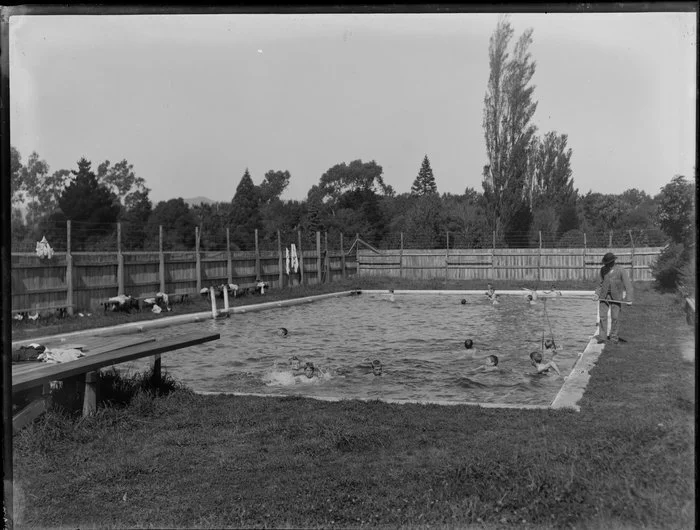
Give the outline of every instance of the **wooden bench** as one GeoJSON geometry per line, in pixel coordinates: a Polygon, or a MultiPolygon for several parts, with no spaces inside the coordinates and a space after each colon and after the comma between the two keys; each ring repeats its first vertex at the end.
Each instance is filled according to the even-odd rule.
{"type": "Polygon", "coordinates": [[[198,332],[185,335],[170,337],[159,340],[148,338],[120,337],[121,341],[113,339],[103,338],[108,343],[101,348],[95,348],[76,360],[63,363],[54,363],[33,362],[16,364],[12,368],[12,394],[43,386],[42,396],[34,400],[21,411],[13,416],[13,431],[18,431],[48,409],[50,396],[49,386],[50,382],[85,374],[86,378],[83,411],[84,416],[96,411],[96,393],[97,371],[101,368],[145,357],[154,356],[154,377],[160,377],[160,354],[219,339],[219,333],[198,332]]]}

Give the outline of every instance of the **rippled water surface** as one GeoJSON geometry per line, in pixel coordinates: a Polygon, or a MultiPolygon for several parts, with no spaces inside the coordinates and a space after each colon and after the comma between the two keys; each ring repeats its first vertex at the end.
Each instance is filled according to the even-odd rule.
{"type": "MultiPolygon", "coordinates": [[[[594,331],[596,314],[594,302],[578,299],[549,299],[530,306],[521,296],[501,296],[501,305],[493,306],[482,296],[466,296],[467,304],[460,303],[464,295],[396,294],[394,302],[385,294],[365,294],[326,299],[306,304],[232,315],[228,318],[175,326],[149,332],[152,336],[161,337],[205,329],[221,333],[220,340],[163,355],[163,367],[170,374],[194,390],[326,397],[548,405],[553,400],[594,331]],[[560,350],[555,358],[563,377],[552,374],[536,375],[530,364],[529,351],[539,350],[543,331],[546,337],[553,336],[560,350]],[[292,374],[288,359],[294,355],[322,369],[325,373],[310,380],[292,374]],[[500,360],[497,371],[485,372],[479,368],[489,354],[496,354],[500,360]],[[379,359],[384,367],[382,376],[374,376],[368,368],[369,360],[379,359]],[[465,349],[464,342],[468,337],[474,341],[476,351],[465,349]],[[287,337],[276,334],[280,326],[289,329],[287,337]]],[[[141,370],[147,365],[145,360],[129,364],[129,370],[141,370]]]]}

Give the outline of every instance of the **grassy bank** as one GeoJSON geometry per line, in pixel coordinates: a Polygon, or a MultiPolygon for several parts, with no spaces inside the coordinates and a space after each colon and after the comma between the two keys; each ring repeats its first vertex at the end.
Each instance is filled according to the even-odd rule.
{"type": "MultiPolygon", "coordinates": [[[[117,325],[131,322],[163,319],[173,315],[212,311],[209,297],[192,296],[189,302],[172,306],[173,311],[156,314],[149,311],[127,313],[96,311],[87,316],[78,315],[34,321],[13,321],[13,340],[17,341],[37,337],[88,329],[117,325]]],[[[394,278],[351,278],[318,285],[305,285],[268,290],[264,295],[250,295],[229,299],[229,307],[237,307],[246,305],[304,297],[314,295],[354,289],[445,289],[463,290],[485,289],[486,282],[479,280],[461,281],[393,279],[394,278]]],[[[527,285],[522,282],[494,281],[495,289],[519,289],[523,287],[533,288],[534,284],[527,285]]],[[[592,284],[580,282],[561,282],[556,285],[560,289],[593,289],[592,284]]],[[[223,299],[217,299],[217,308],[223,308],[223,299]]],[[[538,288],[550,288],[549,284],[541,284],[538,288]]]]}
{"type": "MultiPolygon", "coordinates": [[[[299,398],[264,398],[196,395],[182,388],[156,398],[140,392],[127,408],[102,408],[94,417],[78,420],[51,413],[15,437],[16,516],[19,527],[180,528],[268,527],[339,528],[510,527],[605,529],[612,528],[694,528],[694,361],[684,356],[694,339],[675,297],[639,287],[634,306],[625,309],[621,335],[629,342],[605,347],[582,401],[582,412],[484,409],[469,406],[393,405],[380,402],[323,402],[299,398]]],[[[363,281],[361,288],[387,288],[386,280],[381,286],[363,281]]],[[[482,288],[460,282],[459,288],[482,288]]],[[[412,281],[412,288],[431,288],[412,281]]],[[[435,282],[432,288],[445,288],[444,282],[435,282]]],[[[389,286],[404,288],[398,281],[389,286]]]]}

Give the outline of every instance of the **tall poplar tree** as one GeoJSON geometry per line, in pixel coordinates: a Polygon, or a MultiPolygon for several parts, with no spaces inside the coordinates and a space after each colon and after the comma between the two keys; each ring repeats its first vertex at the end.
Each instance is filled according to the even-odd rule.
{"type": "Polygon", "coordinates": [[[518,40],[510,57],[508,47],[514,32],[507,18],[503,17],[499,21],[496,29],[490,38],[489,51],[490,74],[484,101],[483,123],[488,161],[483,170],[483,187],[489,221],[499,237],[516,230],[527,230],[528,226],[520,226],[529,211],[529,205],[527,200],[528,160],[536,127],[531,121],[538,104],[532,98],[534,87],[529,84],[535,72],[535,64],[528,50],[532,40],[533,29],[527,29],[518,40]]]}
{"type": "Polygon", "coordinates": [[[437,187],[428,156],[425,154],[420,170],[411,188],[411,195],[416,196],[421,196],[433,193],[437,193],[437,187]]]}

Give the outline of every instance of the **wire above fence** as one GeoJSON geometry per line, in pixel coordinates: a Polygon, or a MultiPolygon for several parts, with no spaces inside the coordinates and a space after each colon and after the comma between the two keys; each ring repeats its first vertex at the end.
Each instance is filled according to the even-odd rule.
{"type": "MultiPolygon", "coordinates": [[[[287,227],[276,231],[264,230],[245,231],[240,227],[217,228],[204,226],[180,228],[140,225],[136,223],[104,223],[47,221],[33,229],[22,226],[12,226],[12,252],[34,252],[38,241],[45,237],[55,252],[140,251],[210,251],[274,251],[294,245],[301,249],[345,250],[351,247],[358,234],[345,234],[335,229],[330,231],[296,230],[287,227]]],[[[420,232],[359,233],[363,240],[380,249],[443,249],[548,248],[658,247],[666,245],[669,238],[659,229],[612,230],[589,232],[571,230],[563,234],[535,231],[512,232],[498,235],[480,230],[457,230],[438,232],[426,229],[420,232]]]]}

